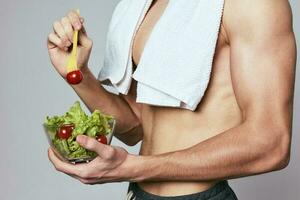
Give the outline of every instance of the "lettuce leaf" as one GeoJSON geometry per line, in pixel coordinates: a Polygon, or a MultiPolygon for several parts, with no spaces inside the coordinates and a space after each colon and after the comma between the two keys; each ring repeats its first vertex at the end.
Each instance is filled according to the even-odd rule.
{"type": "Polygon", "coordinates": [[[105,135],[111,132],[112,127],[110,127],[109,121],[114,118],[112,116],[103,114],[99,110],[95,110],[89,117],[81,107],[80,102],[76,101],[63,116],[55,116],[51,117],[47,116],[44,124],[48,131],[54,133],[54,137],[51,137],[52,142],[56,149],[62,154],[71,159],[84,157],[91,156],[95,156],[95,153],[87,150],[81,147],[76,141],[76,136],[83,134],[94,138],[100,135],[105,135]],[[61,126],[65,124],[74,124],[74,129],[71,136],[67,140],[61,139],[55,136],[57,131],[61,126]]]}

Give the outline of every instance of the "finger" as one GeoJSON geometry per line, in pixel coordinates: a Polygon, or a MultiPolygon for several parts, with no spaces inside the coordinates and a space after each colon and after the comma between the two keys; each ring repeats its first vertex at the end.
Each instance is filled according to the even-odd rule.
{"type": "Polygon", "coordinates": [[[70,11],[67,15],[67,16],[69,19],[75,31],[76,30],[80,30],[82,27],[82,22],[83,22],[82,18],[80,18],[79,14],[75,11],[70,11]]]}
{"type": "Polygon", "coordinates": [[[87,36],[87,33],[85,28],[82,24],[82,27],[80,31],[81,34],[85,36],[87,36]]]}
{"type": "Polygon", "coordinates": [[[59,21],[55,21],[53,25],[53,28],[55,32],[60,38],[65,47],[67,47],[71,45],[71,42],[70,42],[66,33],[63,26],[59,21]]]}
{"type": "Polygon", "coordinates": [[[99,180],[96,178],[82,178],[78,176],[74,175],[66,174],[80,181],[81,183],[86,184],[92,185],[96,184],[99,180]]]}
{"type": "Polygon", "coordinates": [[[113,158],[115,154],[115,149],[112,147],[108,145],[103,144],[99,142],[93,138],[84,135],[80,135],[76,137],[76,141],[84,148],[95,152],[103,159],[107,159],[108,160],[113,158]]]}
{"type": "Polygon", "coordinates": [[[76,165],[74,165],[61,161],[55,154],[51,148],[49,148],[48,153],[49,160],[51,161],[55,168],[57,170],[61,172],[66,173],[72,175],[76,175],[77,177],[79,173],[80,175],[80,166],[76,165]]]}
{"type": "Polygon", "coordinates": [[[68,51],[67,47],[65,47],[61,40],[56,34],[52,32],[52,34],[51,32],[48,36],[48,48],[51,49],[57,47],[61,49],[66,51],[67,49],[68,51]]]}
{"type": "Polygon", "coordinates": [[[84,27],[82,25],[82,29],[79,32],[79,38],[78,36],[79,44],[82,46],[87,48],[91,48],[93,44],[92,40],[87,37],[87,34],[84,27]]]}
{"type": "Polygon", "coordinates": [[[66,34],[70,42],[72,42],[73,38],[73,34],[74,30],[73,29],[70,21],[68,17],[64,17],[61,19],[61,23],[64,29],[64,31],[66,34]]]}
{"type": "Polygon", "coordinates": [[[83,25],[84,21],[84,18],[81,16],[79,16],[80,21],[83,25]]]}

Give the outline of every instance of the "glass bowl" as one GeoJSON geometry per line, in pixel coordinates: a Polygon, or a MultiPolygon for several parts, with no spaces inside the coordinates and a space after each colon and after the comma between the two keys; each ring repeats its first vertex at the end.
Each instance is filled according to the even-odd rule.
{"type": "MultiPolygon", "coordinates": [[[[47,138],[50,145],[54,151],[54,152],[60,159],[74,164],[76,163],[80,163],[89,162],[94,159],[97,155],[96,153],[86,150],[89,152],[89,155],[87,155],[80,157],[73,158],[70,156],[70,152],[67,152],[59,148],[53,143],[54,139],[56,136],[56,130],[55,132],[48,130],[46,126],[43,123],[43,128],[47,138]]],[[[110,145],[114,133],[116,121],[115,119],[112,119],[108,121],[111,131],[107,134],[105,135],[107,140],[107,145],[110,145]]],[[[67,141],[63,144],[67,145],[67,141]]]]}

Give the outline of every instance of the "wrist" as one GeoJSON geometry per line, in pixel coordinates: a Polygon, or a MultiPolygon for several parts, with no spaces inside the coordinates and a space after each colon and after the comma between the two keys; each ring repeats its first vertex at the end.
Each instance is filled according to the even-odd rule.
{"type": "Polygon", "coordinates": [[[90,70],[88,66],[86,65],[85,65],[80,68],[80,69],[83,75],[91,73],[90,72],[90,70]]]}
{"type": "Polygon", "coordinates": [[[123,164],[123,168],[121,170],[124,175],[125,179],[130,182],[140,182],[144,181],[149,180],[156,175],[157,169],[158,169],[156,165],[159,163],[155,162],[154,156],[150,156],[136,155],[128,154],[127,158],[126,159],[123,164]]]}
{"type": "Polygon", "coordinates": [[[65,76],[64,79],[71,87],[75,89],[75,88],[84,86],[85,84],[86,86],[86,83],[90,82],[86,80],[90,79],[91,75],[91,72],[88,67],[81,67],[79,70],[81,71],[83,78],[80,83],[73,85],[69,83],[68,82],[65,76]]]}

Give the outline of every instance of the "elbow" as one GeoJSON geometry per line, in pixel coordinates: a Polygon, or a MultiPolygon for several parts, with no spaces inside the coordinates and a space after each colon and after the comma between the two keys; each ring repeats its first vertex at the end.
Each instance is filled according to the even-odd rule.
{"type": "Polygon", "coordinates": [[[264,134],[266,135],[260,139],[265,141],[261,142],[260,143],[259,148],[263,149],[259,152],[259,164],[260,168],[258,172],[262,173],[281,170],[287,167],[290,161],[291,131],[291,130],[284,128],[272,127],[268,130],[268,134],[264,134]]]}
{"type": "Polygon", "coordinates": [[[284,144],[284,146],[280,147],[277,148],[274,152],[272,156],[273,156],[273,158],[269,158],[270,162],[269,164],[270,168],[269,172],[270,171],[276,171],[281,170],[287,167],[290,161],[290,153],[289,148],[287,144],[284,144]]]}
{"type": "MultiPolygon", "coordinates": [[[[275,158],[276,156],[275,162],[272,167],[274,171],[279,170],[281,170],[285,168],[289,165],[290,159],[290,145],[288,144],[280,144],[283,146],[279,147],[278,146],[277,154],[275,151],[275,158]]],[[[283,141],[282,143],[284,143],[283,141]]]]}
{"type": "Polygon", "coordinates": [[[274,166],[274,170],[281,170],[285,168],[289,165],[290,159],[290,155],[286,155],[283,157],[278,159],[278,161],[277,165],[274,166]]]}
{"type": "Polygon", "coordinates": [[[290,155],[291,137],[291,130],[281,129],[280,131],[280,128],[277,134],[277,144],[278,145],[274,146],[273,155],[275,159],[273,164],[272,167],[274,171],[279,170],[281,170],[287,167],[290,161],[290,155]]]}
{"type": "Polygon", "coordinates": [[[117,132],[115,135],[119,140],[128,146],[134,146],[138,143],[143,139],[143,134],[142,127],[140,124],[138,125],[126,132],[117,134],[117,132]]]}
{"type": "Polygon", "coordinates": [[[119,139],[120,141],[128,146],[134,146],[140,142],[141,140],[140,136],[138,135],[134,135],[129,133],[125,134],[124,133],[122,134],[115,134],[115,137],[119,139]]]}

